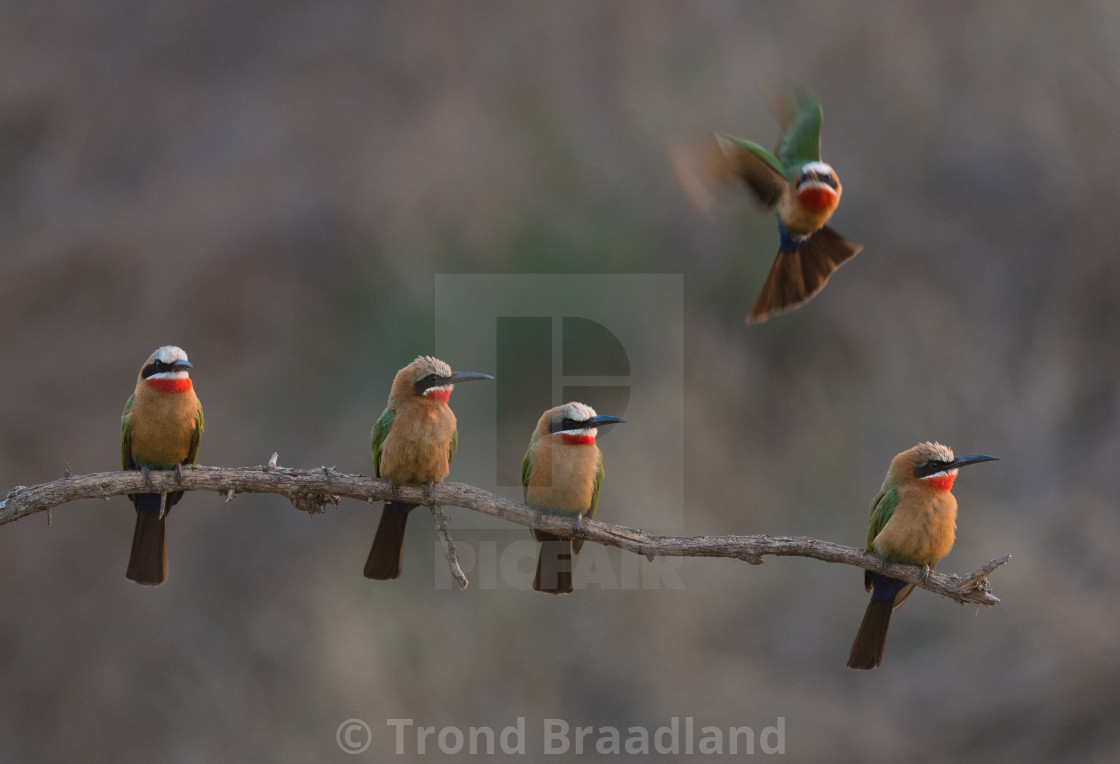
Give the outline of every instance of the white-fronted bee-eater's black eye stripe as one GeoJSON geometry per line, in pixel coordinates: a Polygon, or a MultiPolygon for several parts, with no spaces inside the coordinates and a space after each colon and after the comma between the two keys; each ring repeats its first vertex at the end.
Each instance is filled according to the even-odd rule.
{"type": "Polygon", "coordinates": [[[838,182],[834,175],[815,171],[811,171],[802,175],[797,186],[801,186],[807,182],[818,182],[829,186],[830,188],[835,189],[838,187],[838,182]]]}
{"type": "Polygon", "coordinates": [[[182,371],[186,371],[194,367],[192,364],[184,360],[171,363],[167,363],[157,360],[146,365],[141,372],[141,376],[146,379],[156,374],[182,371]]]}

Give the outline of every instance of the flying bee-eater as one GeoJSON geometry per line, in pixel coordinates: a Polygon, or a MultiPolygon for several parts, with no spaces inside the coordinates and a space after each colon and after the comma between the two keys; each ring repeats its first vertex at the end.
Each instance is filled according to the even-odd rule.
{"type": "Polygon", "coordinates": [[[774,315],[802,306],[820,291],[836,268],[859,252],[863,247],[844,238],[826,225],[839,202],[843,190],[834,168],[820,160],[821,107],[816,97],[803,89],[773,99],[773,109],[783,128],[776,156],[755,142],[718,133],[692,150],[674,147],[669,154],[683,188],[698,207],[708,212],[713,194],[708,189],[739,180],[747,185],[767,212],[776,207],[780,237],[779,250],[768,277],[746,321],[756,324],[774,315]]]}
{"type": "MultiPolygon", "coordinates": [[[[528,506],[548,513],[570,515],[576,522],[581,516],[594,517],[604,472],[601,452],[596,444],[597,426],[626,421],[616,417],[599,415],[589,406],[575,401],[545,411],[538,421],[522,464],[523,496],[528,506]]],[[[571,561],[573,553],[579,553],[583,539],[570,539],[533,529],[533,537],[541,543],[533,586],[534,590],[554,594],[572,593],[571,561]]]]}
{"type": "MultiPolygon", "coordinates": [[[[195,464],[204,423],[202,407],[195,393],[189,372],[192,366],[182,348],[168,345],[158,348],[143,364],[133,393],[126,402],[122,417],[121,448],[122,470],[180,470],[182,464],[195,464]]],[[[160,586],[166,579],[168,566],[165,541],[165,525],[167,513],[183,496],[182,492],[129,494],[138,513],[126,577],[133,582],[150,586],[160,586]]]]}
{"type": "MultiPolygon", "coordinates": [[[[371,435],[375,477],[385,477],[396,484],[432,484],[443,481],[449,473],[449,466],[458,446],[457,421],[447,402],[456,383],[494,378],[489,375],[472,372],[453,372],[448,364],[433,357],[421,356],[396,373],[386,408],[374,426],[371,435]]],[[[373,544],[363,574],[370,579],[387,580],[398,578],[402,569],[403,542],[408,514],[416,504],[389,501],[385,503],[373,544]]]]}
{"type": "MultiPolygon", "coordinates": [[[[871,505],[867,550],[889,562],[926,566],[927,570],[951,551],[955,538],[957,502],[951,492],[959,467],[998,459],[987,455],[970,455],[955,457],[950,448],[935,442],[925,442],[897,455],[892,460],[882,487],[871,505]]],[[[873,594],[850,652],[847,667],[854,669],[872,669],[878,667],[882,661],[890,617],[912,592],[914,584],[865,570],[865,589],[873,594]]]]}

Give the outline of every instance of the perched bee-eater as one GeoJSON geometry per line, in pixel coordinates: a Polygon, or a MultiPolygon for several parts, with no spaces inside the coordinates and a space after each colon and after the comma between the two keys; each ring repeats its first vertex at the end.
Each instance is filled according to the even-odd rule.
{"type": "Polygon", "coordinates": [[[717,133],[695,151],[674,149],[670,156],[685,192],[705,211],[710,207],[712,181],[721,186],[738,179],[747,184],[767,212],[777,206],[780,237],[779,251],[767,279],[747,319],[748,323],[760,322],[776,314],[799,307],[820,291],[834,270],[861,250],[863,246],[845,239],[826,225],[838,204],[843,189],[834,169],[820,160],[820,130],[823,112],[815,96],[801,89],[775,101],[774,110],[784,130],[775,156],[755,142],[717,133]]]}
{"type": "MultiPolygon", "coordinates": [[[[616,417],[599,415],[589,406],[575,401],[545,411],[538,421],[522,464],[523,494],[526,505],[550,513],[569,515],[575,520],[582,516],[594,517],[604,472],[601,452],[596,444],[597,426],[626,421],[616,417]]],[[[571,558],[582,547],[582,538],[570,539],[533,529],[533,537],[541,543],[533,589],[552,594],[572,593],[571,558]]]]}
{"type": "MultiPolygon", "coordinates": [[[[202,407],[194,391],[189,372],[192,366],[183,350],[171,345],[158,348],[145,362],[140,371],[134,392],[126,402],[122,417],[121,452],[123,470],[180,470],[182,464],[195,464],[204,423],[202,407]]],[[[184,492],[129,494],[138,514],[126,577],[134,582],[150,586],[160,586],[166,579],[168,566],[165,542],[165,522],[168,511],[182,498],[184,492]]]]}
{"type": "MultiPolygon", "coordinates": [[[[931,567],[951,550],[955,537],[957,502],[950,492],[960,466],[998,459],[984,455],[968,455],[955,458],[949,447],[927,441],[897,455],[892,461],[883,484],[871,507],[867,549],[885,561],[931,567]]],[[[890,617],[912,592],[915,585],[865,570],[865,589],[873,594],[852,647],[847,665],[851,669],[870,669],[878,667],[882,661],[890,617]]]]}
{"type": "MultiPolygon", "coordinates": [[[[433,357],[421,356],[399,371],[394,379],[386,408],[372,429],[374,476],[386,478],[396,484],[431,484],[444,481],[449,472],[449,466],[458,444],[456,418],[447,404],[455,383],[494,378],[488,375],[472,372],[452,372],[448,364],[433,357]]],[[[402,502],[386,502],[364,572],[367,578],[382,580],[396,579],[401,574],[403,542],[408,514],[416,505],[402,502]]]]}

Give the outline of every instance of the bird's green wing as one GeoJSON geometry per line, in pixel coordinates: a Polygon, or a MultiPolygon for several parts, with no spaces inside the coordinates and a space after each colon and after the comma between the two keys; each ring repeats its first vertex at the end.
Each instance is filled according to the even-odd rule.
{"type": "MultiPolygon", "coordinates": [[[[874,552],[873,541],[890,519],[899,501],[898,487],[889,487],[885,484],[876,497],[872,504],[869,523],[868,538],[866,547],[868,551],[874,552]]],[[[864,583],[866,591],[871,592],[874,586],[874,574],[869,570],[864,570],[864,583]]],[[[896,608],[906,596],[903,596],[901,600],[896,600],[896,608]]]]}
{"type": "Polygon", "coordinates": [[[387,408],[378,419],[371,432],[372,454],[374,470],[374,476],[380,478],[380,459],[382,446],[386,437],[390,430],[395,414],[395,409],[387,408]]]}
{"type": "Polygon", "coordinates": [[[871,507],[868,536],[866,550],[872,551],[874,537],[878,535],[891,517],[899,500],[898,488],[888,488],[881,491],[876,497],[871,507]]]}
{"type": "Polygon", "coordinates": [[[600,451],[599,455],[591,502],[591,506],[585,514],[589,518],[593,518],[596,511],[601,485],[605,474],[602,459],[602,455],[600,451]]]}
{"type": "Polygon", "coordinates": [[[692,146],[679,145],[670,147],[669,154],[674,171],[685,193],[701,212],[712,217],[716,200],[720,198],[724,191],[743,182],[755,195],[763,209],[769,210],[779,202],[789,182],[779,160],[762,146],[747,140],[717,132],[692,146]]]}
{"type": "MultiPolygon", "coordinates": [[[[788,187],[788,180],[777,158],[761,146],[750,141],[719,133],[709,154],[709,172],[722,179],[734,178],[743,181],[753,192],[764,209],[769,210],[780,201],[784,189],[788,187]]],[[[694,198],[703,208],[707,208],[707,203],[693,193],[694,198]]]]}
{"type": "Polygon", "coordinates": [[[778,157],[787,177],[794,178],[804,164],[820,160],[820,131],[823,115],[819,102],[813,94],[805,90],[797,90],[785,98],[775,109],[783,126],[783,134],[778,147],[778,157]]]}
{"type": "Polygon", "coordinates": [[[201,436],[204,428],[204,417],[201,403],[199,402],[195,422],[195,427],[193,431],[189,450],[187,458],[182,462],[185,464],[196,464],[201,436]]]}
{"type": "Polygon", "coordinates": [[[128,399],[125,405],[122,415],[121,448],[122,469],[127,470],[137,468],[132,460],[131,449],[131,441],[132,427],[129,415],[135,401],[135,396],[133,393],[128,399]]]}
{"type": "Polygon", "coordinates": [[[755,157],[784,178],[786,173],[781,161],[761,145],[748,140],[739,138],[723,133],[718,133],[719,137],[731,145],[742,156],[741,152],[745,152],[755,157]]]}
{"type": "Polygon", "coordinates": [[[452,431],[449,446],[449,454],[448,458],[449,462],[453,459],[458,447],[458,433],[457,428],[452,431]]]}
{"type": "Polygon", "coordinates": [[[526,452],[522,462],[521,469],[523,489],[523,501],[527,501],[527,490],[529,485],[532,469],[532,460],[531,458],[533,451],[534,442],[530,446],[526,452]]]}
{"type": "MultiPolygon", "coordinates": [[[[598,456],[597,469],[594,482],[590,508],[582,516],[589,518],[594,518],[597,507],[600,489],[604,475],[604,471],[601,451],[598,456]]],[[[572,549],[573,553],[579,553],[582,547],[584,539],[575,537],[572,541],[572,549]]]]}

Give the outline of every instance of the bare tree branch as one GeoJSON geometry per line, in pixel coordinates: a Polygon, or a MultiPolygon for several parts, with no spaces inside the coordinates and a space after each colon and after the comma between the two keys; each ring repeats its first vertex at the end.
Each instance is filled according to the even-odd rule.
{"type": "Polygon", "coordinates": [[[448,563],[451,575],[461,590],[465,590],[469,582],[458,561],[456,550],[447,528],[447,516],[442,507],[433,503],[430,507],[438,535],[440,539],[445,557],[448,563]]]}
{"type": "Polygon", "coordinates": [[[764,555],[807,557],[827,562],[852,565],[903,580],[961,603],[995,605],[1001,601],[991,593],[987,576],[1011,558],[1005,554],[964,577],[930,571],[927,576],[921,567],[886,562],[864,550],[807,537],[785,537],[764,535],[692,536],[652,535],[641,530],[585,519],[574,529],[570,518],[544,513],[470,485],[459,483],[444,483],[431,486],[397,486],[385,480],[336,472],[333,468],[300,470],[278,467],[273,459],[268,466],[245,468],[194,466],[183,468],[180,483],[174,470],[149,471],[147,479],[139,470],[72,475],[32,487],[16,486],[0,503],[0,525],[76,500],[154,491],[215,491],[229,500],[238,493],[271,493],[285,496],[296,507],[310,513],[322,512],[328,503],[338,504],[340,497],[366,501],[404,501],[427,506],[457,506],[565,537],[577,537],[646,556],[729,557],[760,565],[764,555]]]}

